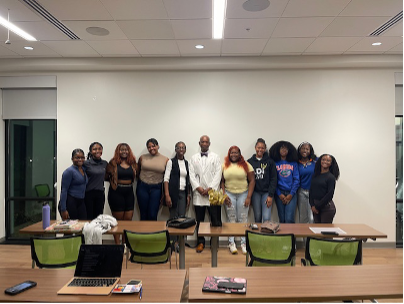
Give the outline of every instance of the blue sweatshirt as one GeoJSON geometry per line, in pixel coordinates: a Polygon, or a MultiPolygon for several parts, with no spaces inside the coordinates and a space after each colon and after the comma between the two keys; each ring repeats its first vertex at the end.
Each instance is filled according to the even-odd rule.
{"type": "Polygon", "coordinates": [[[314,173],[314,171],[316,160],[313,161],[311,160],[306,163],[307,164],[298,163],[298,167],[300,180],[300,186],[302,189],[309,190],[310,188],[312,177],[314,173]]]}
{"type": "Polygon", "coordinates": [[[278,181],[276,191],[276,193],[278,196],[282,194],[281,192],[284,191],[289,192],[293,197],[296,193],[300,183],[298,166],[296,162],[289,162],[285,160],[281,160],[275,163],[278,176],[278,181]]]}
{"type": "Polygon", "coordinates": [[[59,201],[61,211],[66,211],[66,206],[67,196],[68,194],[75,198],[83,199],[85,195],[86,186],[88,179],[83,166],[84,173],[84,177],[80,172],[77,166],[72,165],[65,170],[62,175],[61,189],[60,202],[59,201]]]}

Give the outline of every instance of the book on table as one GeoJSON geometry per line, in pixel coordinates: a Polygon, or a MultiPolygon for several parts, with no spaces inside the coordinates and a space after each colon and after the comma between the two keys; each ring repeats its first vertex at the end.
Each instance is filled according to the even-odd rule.
{"type": "Polygon", "coordinates": [[[61,220],[54,223],[45,229],[45,231],[51,232],[54,231],[80,231],[82,230],[85,223],[86,222],[80,222],[77,220],[72,220],[68,219],[70,220],[61,220]]]}
{"type": "Polygon", "coordinates": [[[232,278],[226,277],[210,276],[206,276],[204,284],[201,291],[208,292],[230,293],[241,294],[246,294],[247,282],[245,278],[232,278]]]}

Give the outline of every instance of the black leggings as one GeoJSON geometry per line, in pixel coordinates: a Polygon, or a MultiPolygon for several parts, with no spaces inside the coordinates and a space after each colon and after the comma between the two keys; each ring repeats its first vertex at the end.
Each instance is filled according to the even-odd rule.
{"type": "Polygon", "coordinates": [[[105,201],[105,194],[104,190],[90,190],[85,193],[85,202],[87,213],[87,218],[88,220],[92,220],[98,216],[98,215],[103,214],[105,201]]]}
{"type": "Polygon", "coordinates": [[[118,185],[117,189],[113,191],[112,187],[109,188],[108,197],[108,201],[110,208],[112,212],[116,212],[129,211],[134,210],[134,204],[135,200],[134,197],[134,193],[132,185],[129,187],[121,187],[118,185]]]}
{"type": "Polygon", "coordinates": [[[76,198],[68,194],[66,204],[66,208],[69,214],[70,219],[74,219],[85,220],[87,219],[86,207],[83,199],[76,198]]]}

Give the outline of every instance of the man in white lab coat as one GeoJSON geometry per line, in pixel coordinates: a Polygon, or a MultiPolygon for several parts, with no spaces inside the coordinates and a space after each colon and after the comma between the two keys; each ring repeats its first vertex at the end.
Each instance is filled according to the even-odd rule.
{"type": "Polygon", "coordinates": [[[190,181],[193,191],[193,203],[195,210],[197,225],[196,229],[198,238],[196,252],[201,253],[205,246],[205,238],[198,235],[199,223],[204,221],[206,209],[210,213],[210,204],[208,191],[211,189],[218,191],[219,189],[222,173],[222,168],[219,156],[209,150],[210,144],[210,138],[204,134],[200,139],[199,144],[202,152],[193,155],[189,163],[189,169],[190,181]]]}

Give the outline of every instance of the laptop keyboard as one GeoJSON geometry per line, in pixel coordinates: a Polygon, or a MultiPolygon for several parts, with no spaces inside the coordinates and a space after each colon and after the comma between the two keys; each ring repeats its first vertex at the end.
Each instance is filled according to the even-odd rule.
{"type": "Polygon", "coordinates": [[[77,279],[73,279],[68,286],[88,287],[107,287],[111,286],[115,283],[116,279],[81,279],[75,278],[77,279]]]}

